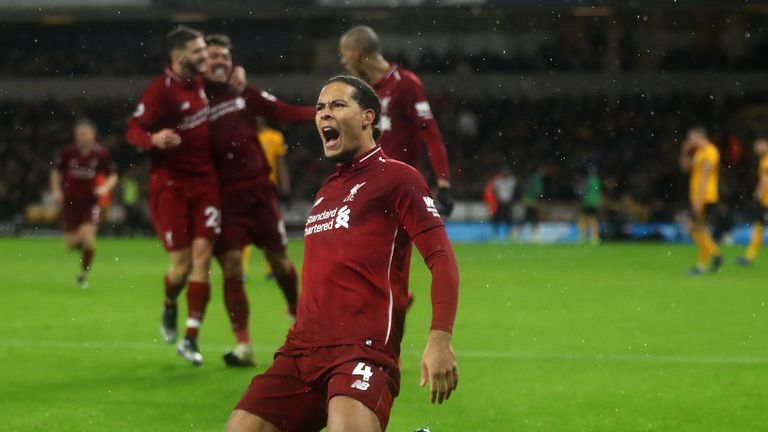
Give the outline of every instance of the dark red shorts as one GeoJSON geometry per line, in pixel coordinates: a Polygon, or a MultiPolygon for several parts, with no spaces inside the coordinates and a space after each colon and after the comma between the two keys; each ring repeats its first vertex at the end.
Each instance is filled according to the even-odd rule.
{"type": "Polygon", "coordinates": [[[218,181],[215,176],[183,179],[173,179],[153,176],[150,187],[150,209],[153,225],[157,235],[167,251],[181,250],[190,246],[192,240],[196,238],[217,238],[221,231],[220,222],[220,206],[218,181]]]}
{"type": "Polygon", "coordinates": [[[244,182],[223,186],[221,192],[222,228],[221,235],[216,245],[217,253],[232,250],[241,250],[245,245],[253,244],[263,249],[273,251],[285,251],[287,240],[285,228],[280,211],[275,186],[267,179],[262,180],[244,182]]]}
{"type": "Polygon", "coordinates": [[[278,353],[271,367],[263,374],[255,377],[236,407],[254,414],[270,422],[283,432],[304,431],[319,431],[326,425],[328,402],[335,396],[344,395],[359,401],[376,413],[384,431],[387,425],[393,402],[399,391],[399,370],[389,369],[370,359],[366,348],[354,345],[305,349],[297,353],[286,354],[278,353]]]}
{"type": "Polygon", "coordinates": [[[61,219],[62,227],[65,232],[75,232],[82,224],[91,224],[98,225],[100,218],[101,209],[95,199],[91,200],[70,200],[65,197],[61,212],[61,219]]]}

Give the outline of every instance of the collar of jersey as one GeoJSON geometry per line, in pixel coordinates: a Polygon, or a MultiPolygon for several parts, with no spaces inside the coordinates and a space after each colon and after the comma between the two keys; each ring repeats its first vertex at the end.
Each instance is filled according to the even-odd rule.
{"type": "Polygon", "coordinates": [[[189,86],[193,84],[196,78],[186,78],[179,75],[172,70],[168,64],[165,68],[165,74],[172,79],[177,82],[181,84],[189,86]]]}
{"type": "Polygon", "coordinates": [[[384,82],[394,73],[396,69],[398,69],[399,65],[395,63],[391,63],[390,68],[385,73],[380,80],[375,83],[371,85],[373,86],[371,87],[376,87],[383,83],[384,82]]]}
{"type": "Polygon", "coordinates": [[[342,175],[343,173],[355,171],[370,164],[379,158],[374,157],[376,154],[383,155],[383,152],[381,151],[381,147],[377,145],[377,146],[362,155],[355,161],[349,164],[338,165],[336,171],[336,175],[342,175]]]}

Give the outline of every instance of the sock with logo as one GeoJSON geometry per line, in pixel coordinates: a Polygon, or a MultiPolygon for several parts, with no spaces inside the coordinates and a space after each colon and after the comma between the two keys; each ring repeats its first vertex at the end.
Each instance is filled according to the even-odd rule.
{"type": "Polygon", "coordinates": [[[210,296],[210,284],[207,282],[195,282],[189,282],[187,291],[188,311],[188,316],[186,330],[186,337],[196,338],[200,328],[210,296]]]}

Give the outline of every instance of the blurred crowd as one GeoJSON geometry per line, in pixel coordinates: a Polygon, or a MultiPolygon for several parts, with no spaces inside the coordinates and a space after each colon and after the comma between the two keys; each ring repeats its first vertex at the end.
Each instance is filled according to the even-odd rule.
{"type": "MultiPolygon", "coordinates": [[[[405,33],[395,34],[396,39],[386,44],[384,52],[392,59],[417,72],[446,73],[469,71],[484,73],[536,72],[695,71],[760,71],[768,69],[768,44],[762,28],[750,28],[745,24],[732,30],[719,18],[678,27],[674,21],[664,25],[671,33],[665,36],[643,30],[643,25],[628,22],[619,34],[603,21],[575,19],[518,27],[513,23],[506,28],[470,30],[457,39],[445,25],[434,25],[434,34],[413,34],[413,40],[405,33]],[[432,40],[451,40],[449,47],[435,48],[432,40]],[[427,45],[421,47],[413,43],[420,40],[427,45]]],[[[166,57],[161,42],[169,26],[164,22],[132,22],[115,31],[115,23],[96,23],[83,25],[53,26],[4,24],[4,37],[0,41],[0,48],[5,54],[0,60],[0,76],[72,76],[81,77],[137,74],[153,76],[166,57]]],[[[320,29],[309,34],[305,29],[313,22],[276,20],[255,22],[229,21],[218,23],[201,23],[200,28],[207,32],[227,32],[234,42],[236,59],[251,73],[301,73],[324,70],[329,65],[328,56],[335,58],[336,34],[324,35],[320,29]]]]}
{"type": "MultiPolygon", "coordinates": [[[[597,168],[603,185],[604,205],[619,208],[625,221],[672,221],[687,204],[687,177],[680,172],[677,161],[681,139],[690,125],[701,124],[710,128],[713,141],[720,147],[722,155],[721,187],[722,201],[736,210],[751,193],[755,180],[755,160],[749,140],[756,131],[755,121],[766,111],[762,104],[768,95],[758,94],[719,99],[703,94],[674,94],[657,97],[629,94],[616,99],[594,96],[572,99],[565,97],[531,100],[494,99],[460,100],[448,94],[432,96],[432,104],[445,139],[451,165],[454,195],[460,200],[481,200],[485,181],[500,170],[508,168],[522,182],[535,173],[542,178],[541,199],[546,203],[578,202],[578,185],[588,166],[597,168]]],[[[140,206],[146,199],[147,158],[125,143],[123,137],[125,122],[134,107],[126,100],[88,101],[68,100],[39,103],[0,103],[0,220],[19,219],[31,204],[45,202],[48,188],[48,173],[56,151],[71,140],[71,127],[75,119],[84,116],[93,119],[99,126],[101,143],[110,150],[124,180],[135,182],[124,185],[135,194],[135,185],[140,185],[138,202],[124,202],[126,206],[140,206]]],[[[284,132],[289,151],[287,158],[291,171],[292,200],[309,200],[332,169],[323,159],[316,131],[312,125],[297,126],[273,125],[284,132]]],[[[119,186],[114,203],[123,203],[119,186]]],[[[426,162],[423,170],[429,174],[426,162]]]]}

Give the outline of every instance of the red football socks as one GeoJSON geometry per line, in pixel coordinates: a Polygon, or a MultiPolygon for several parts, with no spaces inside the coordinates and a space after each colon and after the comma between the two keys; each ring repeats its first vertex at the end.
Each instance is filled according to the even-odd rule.
{"type": "Polygon", "coordinates": [[[285,298],[288,305],[288,312],[292,315],[296,316],[297,303],[298,299],[297,278],[296,270],[293,264],[290,265],[290,270],[287,275],[279,272],[275,272],[277,282],[285,298]]]}
{"type": "Polygon", "coordinates": [[[81,263],[81,267],[83,272],[88,272],[90,269],[91,262],[94,254],[94,249],[83,249],[82,254],[81,263]]]}
{"type": "Polygon", "coordinates": [[[165,296],[164,303],[165,307],[169,308],[176,305],[176,300],[184,285],[183,281],[176,283],[171,282],[167,275],[164,278],[165,292],[165,296]]]}
{"type": "Polygon", "coordinates": [[[224,283],[224,298],[225,304],[235,337],[238,343],[250,343],[250,338],[248,329],[249,307],[246,294],[244,289],[242,279],[238,278],[225,278],[224,283]]]}
{"type": "Polygon", "coordinates": [[[188,316],[186,330],[186,337],[196,338],[198,334],[210,296],[210,284],[206,282],[189,282],[187,291],[188,311],[188,316]]]}

